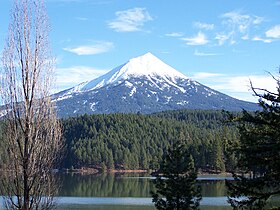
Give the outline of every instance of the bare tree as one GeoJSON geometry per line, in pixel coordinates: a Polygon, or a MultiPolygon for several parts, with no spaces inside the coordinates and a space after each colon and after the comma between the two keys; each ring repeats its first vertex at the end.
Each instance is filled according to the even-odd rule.
{"type": "Polygon", "coordinates": [[[8,36],[6,42],[3,52],[2,61],[3,66],[2,71],[1,92],[2,100],[6,107],[5,123],[3,128],[6,157],[5,172],[2,178],[2,195],[4,195],[5,204],[8,209],[19,209],[23,210],[34,209],[51,209],[54,203],[53,200],[56,189],[55,181],[52,172],[62,144],[61,139],[61,128],[56,116],[54,104],[51,102],[50,93],[53,80],[53,61],[48,43],[48,36],[49,28],[46,10],[43,0],[14,0],[14,7],[11,13],[11,19],[8,36]]]}

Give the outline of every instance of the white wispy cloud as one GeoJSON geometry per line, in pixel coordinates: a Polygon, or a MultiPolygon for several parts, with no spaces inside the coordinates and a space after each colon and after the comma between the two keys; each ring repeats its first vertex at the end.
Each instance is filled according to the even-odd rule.
{"type": "Polygon", "coordinates": [[[46,2],[55,3],[60,2],[65,3],[78,2],[76,3],[81,2],[86,1],[84,0],[46,0],[46,2]]]}
{"type": "Polygon", "coordinates": [[[168,51],[161,51],[162,54],[170,54],[172,52],[168,51]]]}
{"type": "Polygon", "coordinates": [[[266,43],[270,43],[274,40],[270,39],[262,38],[258,36],[256,36],[252,38],[252,41],[260,41],[266,43]]]}
{"type": "Polygon", "coordinates": [[[232,34],[217,33],[215,37],[215,38],[218,42],[218,45],[223,45],[226,41],[230,39],[231,35],[232,34]]]}
{"type": "Polygon", "coordinates": [[[242,36],[241,39],[244,40],[249,40],[249,36],[250,35],[246,34],[242,36]]]}
{"type": "Polygon", "coordinates": [[[258,25],[264,22],[265,20],[265,18],[263,17],[257,16],[253,16],[252,21],[252,22],[254,25],[258,25]]]}
{"type": "Polygon", "coordinates": [[[279,39],[280,37],[280,25],[277,25],[273,27],[272,28],[265,32],[266,37],[270,38],[279,39]]]}
{"type": "Polygon", "coordinates": [[[197,72],[191,77],[205,85],[221,92],[242,100],[257,102],[258,98],[254,97],[251,89],[250,82],[251,80],[253,87],[258,88],[263,88],[273,92],[276,92],[277,85],[275,81],[271,76],[267,74],[263,75],[231,75],[216,73],[201,72],[197,72]]]}
{"type": "Polygon", "coordinates": [[[198,32],[198,34],[192,37],[188,37],[182,38],[182,40],[187,42],[185,43],[188,45],[204,45],[208,43],[209,41],[204,33],[200,32],[198,32]]]}
{"type": "Polygon", "coordinates": [[[61,68],[57,68],[55,71],[56,76],[57,80],[57,90],[61,90],[72,87],[80,83],[94,79],[108,72],[108,70],[106,69],[100,69],[92,67],[86,66],[71,66],[73,67],[61,68]]]}
{"type": "Polygon", "coordinates": [[[212,56],[219,55],[215,53],[211,53],[201,52],[197,50],[195,50],[194,53],[195,56],[212,56]]]}
{"type": "Polygon", "coordinates": [[[264,22],[265,18],[259,16],[247,14],[245,14],[240,11],[232,11],[225,13],[220,16],[222,19],[222,23],[226,28],[227,29],[221,32],[218,32],[215,39],[218,40],[219,45],[225,44],[224,43],[228,40],[230,44],[234,44],[236,43],[238,39],[249,40],[250,40],[250,33],[254,27],[258,26],[259,25],[263,22],[264,22]]]}
{"type": "Polygon", "coordinates": [[[84,2],[96,5],[98,5],[111,4],[112,2],[112,0],[106,0],[108,1],[104,0],[45,0],[47,4],[48,3],[86,3],[84,2]]]}
{"type": "Polygon", "coordinates": [[[118,32],[128,32],[141,31],[143,26],[145,22],[153,20],[153,19],[145,8],[132,8],[134,9],[130,9],[122,11],[118,11],[115,13],[116,17],[116,18],[108,23],[108,26],[112,29],[118,32]]]}
{"type": "Polygon", "coordinates": [[[74,19],[82,21],[87,21],[89,19],[85,17],[77,17],[74,19]]]}
{"type": "Polygon", "coordinates": [[[68,48],[63,48],[63,50],[74,53],[78,55],[92,55],[104,53],[110,51],[114,46],[112,42],[98,42],[92,45],[84,45],[76,47],[71,48],[67,47],[68,48]]]}
{"type": "Polygon", "coordinates": [[[257,25],[261,24],[264,20],[264,18],[263,17],[255,16],[256,15],[243,14],[239,11],[230,11],[232,12],[225,13],[220,16],[224,19],[224,23],[230,26],[233,30],[237,30],[242,33],[243,33],[247,32],[248,28],[252,25],[257,25]]]}
{"type": "Polygon", "coordinates": [[[174,37],[180,37],[184,36],[184,34],[180,32],[171,32],[173,33],[169,33],[165,34],[165,36],[174,37]]]}
{"type": "Polygon", "coordinates": [[[251,81],[254,88],[261,88],[266,89],[273,92],[276,92],[276,86],[277,86],[276,82],[271,76],[267,75],[259,76],[261,75],[249,75],[247,76],[236,76],[225,78],[226,79],[224,83],[220,83],[219,85],[221,90],[224,91],[222,90],[228,91],[233,94],[236,92],[237,93],[249,93],[251,97],[249,98],[254,99],[254,97],[252,97],[253,93],[253,92],[250,85],[250,81],[251,81]]]}
{"type": "Polygon", "coordinates": [[[211,24],[199,22],[194,22],[194,26],[199,29],[209,30],[213,30],[214,28],[214,24],[211,24]]]}
{"type": "Polygon", "coordinates": [[[202,72],[198,72],[196,73],[191,77],[194,79],[198,79],[196,80],[201,79],[205,79],[215,77],[225,76],[222,74],[218,73],[202,72]]]}

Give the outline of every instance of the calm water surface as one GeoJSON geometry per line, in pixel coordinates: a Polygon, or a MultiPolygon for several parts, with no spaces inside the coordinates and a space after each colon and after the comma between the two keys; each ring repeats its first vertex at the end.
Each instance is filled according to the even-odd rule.
{"type": "MultiPolygon", "coordinates": [[[[152,183],[153,178],[146,174],[115,174],[89,175],[73,174],[67,173],[69,174],[58,174],[60,180],[62,184],[57,200],[58,206],[57,210],[155,210],[150,195],[150,191],[156,190],[155,189],[152,183]]],[[[202,199],[200,207],[201,210],[228,210],[232,209],[228,204],[226,194],[225,179],[231,179],[230,177],[212,176],[200,176],[198,184],[201,186],[203,199],[202,199]]],[[[280,206],[280,199],[279,196],[276,200],[276,206],[280,206]]]]}
{"type": "MultiPolygon", "coordinates": [[[[59,205],[59,210],[67,210],[65,209],[76,210],[124,210],[128,209],[135,210],[155,210],[150,195],[150,191],[155,190],[151,180],[154,179],[147,174],[112,174],[92,175],[70,174],[61,174],[59,176],[62,183],[61,189],[59,193],[59,197],[57,201],[59,205]]],[[[201,210],[208,210],[213,209],[222,210],[226,210],[231,209],[228,205],[226,196],[225,179],[230,179],[229,177],[209,176],[199,177],[199,184],[202,189],[203,200],[201,202],[201,210]]]]}

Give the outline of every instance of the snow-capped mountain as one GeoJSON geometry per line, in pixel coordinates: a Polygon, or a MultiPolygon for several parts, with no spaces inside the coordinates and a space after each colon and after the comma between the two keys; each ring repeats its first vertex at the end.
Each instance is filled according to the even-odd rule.
{"type": "Polygon", "coordinates": [[[213,109],[240,110],[243,108],[247,110],[255,110],[258,106],[252,103],[238,100],[207,87],[189,78],[163,62],[151,53],[147,53],[139,57],[133,58],[126,63],[115,68],[106,74],[96,79],[82,83],[74,87],[55,94],[53,98],[57,105],[59,116],[64,117],[87,113],[110,113],[121,112],[125,113],[130,112],[134,113],[138,112],[143,113],[149,113],[167,110],[186,109],[213,109]]]}

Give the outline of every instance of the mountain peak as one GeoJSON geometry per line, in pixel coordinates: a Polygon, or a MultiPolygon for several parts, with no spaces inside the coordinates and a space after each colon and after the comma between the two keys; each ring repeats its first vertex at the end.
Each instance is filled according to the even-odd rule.
{"type": "Polygon", "coordinates": [[[172,78],[177,77],[181,77],[186,78],[186,76],[176,70],[162,61],[154,55],[152,53],[148,52],[148,53],[138,57],[130,59],[124,66],[123,70],[125,70],[127,75],[141,76],[145,75],[146,76],[154,76],[154,75],[167,77],[172,78]]]}
{"type": "Polygon", "coordinates": [[[130,59],[128,62],[122,65],[115,68],[106,74],[100,77],[89,82],[83,87],[81,89],[82,91],[91,90],[102,87],[106,85],[118,82],[118,81],[127,79],[133,77],[143,77],[150,78],[156,76],[161,77],[165,80],[169,80],[173,82],[177,79],[175,78],[189,79],[185,75],[179,72],[170,66],[166,64],[158,58],[149,52],[141,56],[130,59]]]}
{"type": "Polygon", "coordinates": [[[150,61],[159,60],[155,55],[150,52],[148,52],[140,56],[133,58],[132,58],[127,62],[133,62],[133,60],[141,60],[146,62],[150,61]]]}
{"type": "Polygon", "coordinates": [[[134,112],[149,113],[167,110],[190,109],[210,109],[239,110],[243,109],[248,110],[252,110],[256,109],[257,105],[232,98],[190,79],[165,63],[151,53],[146,53],[144,55],[130,59],[129,61],[113,69],[109,72],[102,76],[89,82],[82,83],[72,88],[63,91],[53,96],[53,101],[56,101],[58,112],[60,116],[70,116],[87,113],[97,113],[134,112]]]}
{"type": "MultiPolygon", "coordinates": [[[[148,52],[142,55],[137,57],[138,58],[158,58],[150,52],[148,52]]],[[[132,57],[132,59],[133,59],[133,58],[132,57]]]]}

